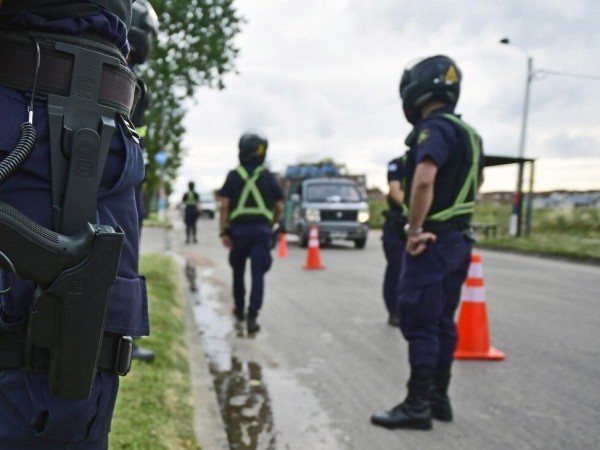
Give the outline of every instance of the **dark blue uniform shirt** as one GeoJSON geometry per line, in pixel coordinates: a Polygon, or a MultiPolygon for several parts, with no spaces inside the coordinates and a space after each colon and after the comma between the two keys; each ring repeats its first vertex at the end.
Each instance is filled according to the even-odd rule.
{"type": "Polygon", "coordinates": [[[108,40],[116,45],[125,57],[129,52],[129,45],[127,39],[127,28],[125,23],[114,14],[106,10],[102,10],[99,14],[80,18],[72,18],[49,19],[27,12],[20,12],[11,17],[4,20],[0,20],[0,29],[9,30],[35,30],[35,31],[70,35],[75,36],[84,34],[95,35],[108,40]]]}
{"type": "MultiPolygon", "coordinates": [[[[441,118],[432,117],[421,124],[417,130],[417,142],[413,149],[416,153],[416,164],[418,164],[428,157],[432,159],[438,168],[442,167],[448,159],[452,149],[456,147],[459,139],[456,126],[448,120],[441,118]]],[[[436,110],[436,114],[450,113],[454,114],[454,107],[447,106],[436,110]]]]}
{"type": "MultiPolygon", "coordinates": [[[[240,177],[234,169],[228,173],[224,184],[217,194],[223,197],[231,199],[237,194],[234,190],[237,184],[235,180],[236,180],[240,177]]],[[[269,182],[271,187],[272,197],[274,201],[279,201],[283,200],[284,196],[282,189],[275,177],[271,174],[269,182]]],[[[251,175],[258,165],[254,164],[253,165],[245,164],[242,165],[250,175],[251,175]]]]}

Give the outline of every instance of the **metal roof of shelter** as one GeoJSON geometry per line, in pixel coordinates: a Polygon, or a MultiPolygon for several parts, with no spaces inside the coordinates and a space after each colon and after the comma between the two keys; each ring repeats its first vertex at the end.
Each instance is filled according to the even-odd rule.
{"type": "Polygon", "coordinates": [[[496,166],[500,165],[513,164],[518,163],[516,164],[521,164],[529,162],[534,162],[535,160],[530,158],[512,157],[505,156],[485,155],[485,167],[496,166]]]}

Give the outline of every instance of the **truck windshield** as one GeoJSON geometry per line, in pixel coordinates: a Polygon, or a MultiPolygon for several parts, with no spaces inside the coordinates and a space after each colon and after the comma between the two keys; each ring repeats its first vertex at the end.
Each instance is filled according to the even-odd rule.
{"type": "Polygon", "coordinates": [[[334,183],[330,184],[311,184],[307,187],[306,200],[310,202],[359,202],[361,199],[360,195],[356,186],[349,184],[334,183]]]}

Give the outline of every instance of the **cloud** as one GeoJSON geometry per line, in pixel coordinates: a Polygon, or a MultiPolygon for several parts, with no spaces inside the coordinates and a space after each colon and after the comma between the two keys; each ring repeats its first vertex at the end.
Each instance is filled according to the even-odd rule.
{"type": "MultiPolygon", "coordinates": [[[[600,81],[554,74],[547,71],[600,76],[600,26],[600,1],[580,0],[565,5],[564,0],[506,0],[502,2],[422,0],[418,2],[391,0],[324,0],[316,3],[296,0],[237,1],[237,8],[249,20],[237,42],[241,49],[237,75],[229,74],[225,91],[201,90],[185,121],[188,132],[184,141],[188,151],[181,177],[195,177],[198,184],[219,188],[227,171],[237,165],[237,139],[247,128],[265,131],[270,141],[268,159],[273,170],[283,172],[287,164],[328,157],[347,164],[350,171],[366,173],[368,184],[385,188],[387,162],[404,151],[404,138],[411,129],[403,115],[397,88],[403,68],[413,58],[443,53],[453,56],[465,75],[457,111],[481,133],[487,154],[518,156],[525,93],[527,57],[531,55],[536,75],[530,85],[525,155],[539,159],[536,176],[549,186],[546,174],[557,174],[541,162],[545,159],[575,162],[600,160],[600,81]],[[509,36],[512,45],[500,45],[499,38],[509,36]]],[[[572,178],[600,189],[600,177],[574,163],[572,178]]],[[[514,188],[514,175],[507,175],[491,169],[486,185],[502,185],[506,191],[514,188]]]]}

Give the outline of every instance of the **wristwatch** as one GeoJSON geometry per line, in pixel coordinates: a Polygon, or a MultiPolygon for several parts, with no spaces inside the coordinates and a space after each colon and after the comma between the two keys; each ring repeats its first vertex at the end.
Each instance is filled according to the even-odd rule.
{"type": "Polygon", "coordinates": [[[407,222],[404,227],[404,230],[407,236],[410,237],[418,236],[420,234],[424,232],[423,227],[419,227],[416,229],[412,230],[411,231],[410,226],[407,222]]]}

